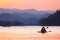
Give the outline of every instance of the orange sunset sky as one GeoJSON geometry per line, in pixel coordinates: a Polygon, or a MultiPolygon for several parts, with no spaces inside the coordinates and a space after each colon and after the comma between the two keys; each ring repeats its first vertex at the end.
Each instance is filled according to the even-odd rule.
{"type": "Polygon", "coordinates": [[[0,0],[0,8],[14,8],[23,10],[24,9],[30,9],[43,10],[55,10],[60,8],[60,0],[0,0]]]}

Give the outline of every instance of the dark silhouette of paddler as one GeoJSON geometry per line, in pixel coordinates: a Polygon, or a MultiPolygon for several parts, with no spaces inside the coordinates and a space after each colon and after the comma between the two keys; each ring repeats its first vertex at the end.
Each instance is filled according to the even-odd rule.
{"type": "Polygon", "coordinates": [[[46,31],[46,29],[50,28],[47,26],[46,28],[42,25],[43,26],[40,31],[36,31],[39,33],[43,33],[52,32],[50,31],[46,31]]]}
{"type": "Polygon", "coordinates": [[[47,32],[44,26],[43,26],[40,32],[42,33],[46,33],[47,32]]]}

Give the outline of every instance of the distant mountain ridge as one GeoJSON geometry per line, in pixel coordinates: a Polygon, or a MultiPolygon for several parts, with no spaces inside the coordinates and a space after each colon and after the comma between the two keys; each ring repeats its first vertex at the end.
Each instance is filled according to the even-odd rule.
{"type": "Polygon", "coordinates": [[[16,13],[14,12],[23,13],[27,13],[25,12],[30,13],[51,13],[55,11],[38,11],[34,9],[28,9],[24,10],[12,9],[8,9],[0,8],[0,13],[16,13]]]}
{"type": "Polygon", "coordinates": [[[39,25],[39,21],[41,18],[45,18],[48,17],[48,16],[53,14],[55,12],[53,11],[38,11],[34,9],[21,10],[15,9],[6,9],[0,8],[0,20],[7,21],[16,21],[14,20],[21,22],[25,25],[39,25]]]}

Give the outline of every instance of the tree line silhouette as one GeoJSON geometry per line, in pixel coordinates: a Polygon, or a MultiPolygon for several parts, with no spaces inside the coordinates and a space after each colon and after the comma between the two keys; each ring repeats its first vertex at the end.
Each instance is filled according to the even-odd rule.
{"type": "Polygon", "coordinates": [[[17,21],[4,21],[0,20],[0,26],[5,26],[3,27],[10,26],[22,26],[23,24],[21,22],[17,21]]]}
{"type": "Polygon", "coordinates": [[[48,18],[43,18],[39,21],[40,25],[51,26],[60,26],[60,10],[58,10],[52,15],[48,16],[48,18]]]}

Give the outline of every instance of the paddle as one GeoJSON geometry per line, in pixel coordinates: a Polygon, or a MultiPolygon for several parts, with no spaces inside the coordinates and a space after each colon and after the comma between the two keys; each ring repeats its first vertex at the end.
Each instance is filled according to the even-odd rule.
{"type": "MultiPolygon", "coordinates": [[[[39,33],[43,33],[41,31],[37,31],[39,33]]],[[[46,27],[47,30],[49,27],[46,27]]],[[[52,31],[47,31],[50,32],[52,31]]]]}

